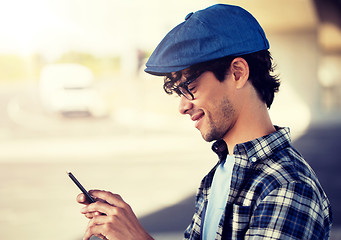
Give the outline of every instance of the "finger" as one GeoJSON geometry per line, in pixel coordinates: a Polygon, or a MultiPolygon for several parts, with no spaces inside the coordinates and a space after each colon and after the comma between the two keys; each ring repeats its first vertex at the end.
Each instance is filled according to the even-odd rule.
{"type": "MultiPolygon", "coordinates": [[[[107,240],[107,238],[105,237],[108,232],[108,221],[110,221],[111,217],[108,218],[108,217],[109,216],[99,215],[90,220],[87,227],[87,231],[91,234],[102,239],[107,240]]],[[[87,234],[87,233],[88,232],[84,233],[87,234]]]]}
{"type": "Polygon", "coordinates": [[[89,240],[93,235],[102,239],[108,239],[100,232],[103,230],[101,225],[90,225],[92,226],[88,226],[88,227],[83,238],[83,240],[89,240]]]}
{"type": "Polygon", "coordinates": [[[83,193],[79,193],[81,194],[78,194],[76,199],[78,203],[84,203],[86,200],[86,198],[84,194],[83,193]]]}
{"type": "Polygon", "coordinates": [[[89,202],[88,202],[87,198],[83,193],[79,193],[81,194],[78,194],[76,199],[78,203],[82,204],[86,204],[87,205],[91,203],[89,202]]]}
{"type": "Polygon", "coordinates": [[[81,213],[85,214],[98,212],[103,213],[106,215],[115,215],[117,212],[117,207],[111,206],[110,204],[98,201],[97,202],[90,204],[86,206],[81,209],[81,213]]]}
{"type": "Polygon", "coordinates": [[[95,217],[91,219],[88,223],[87,229],[88,228],[96,225],[100,225],[108,223],[111,219],[112,218],[104,215],[99,215],[97,216],[93,216],[95,217]]]}
{"type": "Polygon", "coordinates": [[[92,212],[90,213],[85,213],[84,216],[89,219],[92,219],[97,216],[104,215],[102,213],[98,212],[92,212]]]}
{"type": "Polygon", "coordinates": [[[126,205],[126,204],[120,195],[112,193],[107,191],[97,190],[92,190],[91,189],[90,194],[96,197],[104,200],[110,204],[114,206],[123,207],[127,206],[126,205]]]}

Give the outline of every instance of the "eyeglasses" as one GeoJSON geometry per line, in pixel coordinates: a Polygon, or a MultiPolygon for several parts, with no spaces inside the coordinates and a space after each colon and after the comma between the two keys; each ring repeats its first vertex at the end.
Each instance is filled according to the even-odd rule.
{"type": "Polygon", "coordinates": [[[192,83],[192,82],[197,78],[193,79],[192,80],[181,83],[175,88],[174,87],[174,92],[178,94],[180,97],[183,96],[189,100],[194,100],[194,96],[192,92],[189,90],[188,85],[192,83]]]}
{"type": "Polygon", "coordinates": [[[202,73],[198,73],[193,76],[192,76],[186,81],[181,83],[174,88],[173,91],[181,97],[182,96],[183,96],[189,100],[194,100],[194,96],[192,92],[191,91],[188,86],[193,82],[198,79],[198,78],[201,74],[202,73]]]}

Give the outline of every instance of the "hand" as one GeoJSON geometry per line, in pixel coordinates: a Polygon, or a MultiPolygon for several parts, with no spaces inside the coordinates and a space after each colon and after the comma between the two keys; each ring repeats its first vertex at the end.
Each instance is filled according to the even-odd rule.
{"type": "Polygon", "coordinates": [[[77,201],[88,205],[81,209],[81,211],[87,217],[90,219],[88,226],[83,239],[88,240],[93,235],[94,235],[103,239],[112,240],[151,240],[153,239],[143,228],[129,205],[118,195],[110,192],[97,190],[93,190],[88,192],[97,199],[95,203],[87,204],[84,199],[80,194],[77,198],[77,201]]]}
{"type": "MultiPolygon", "coordinates": [[[[90,203],[89,201],[88,203],[86,196],[82,193],[80,193],[77,197],[76,199],[78,203],[86,205],[89,205],[90,203]]],[[[86,217],[90,219],[91,219],[95,216],[97,215],[101,215],[101,213],[99,212],[91,212],[93,213],[89,213],[85,214],[86,217]]],[[[99,199],[95,199],[95,198],[93,195],[92,198],[96,201],[102,201],[99,199]]]]}

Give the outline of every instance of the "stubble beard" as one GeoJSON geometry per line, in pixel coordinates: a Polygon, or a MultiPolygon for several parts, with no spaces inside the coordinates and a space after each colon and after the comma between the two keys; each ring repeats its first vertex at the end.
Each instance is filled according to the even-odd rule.
{"type": "Polygon", "coordinates": [[[206,118],[207,116],[208,124],[208,128],[206,132],[201,132],[202,136],[205,141],[210,142],[215,140],[222,139],[228,132],[232,127],[231,119],[233,118],[235,111],[234,107],[231,103],[227,97],[225,97],[216,107],[214,113],[207,113],[206,118]]]}

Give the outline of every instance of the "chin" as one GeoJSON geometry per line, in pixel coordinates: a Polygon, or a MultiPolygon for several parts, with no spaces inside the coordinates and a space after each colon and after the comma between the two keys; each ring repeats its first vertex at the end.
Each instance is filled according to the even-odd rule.
{"type": "Polygon", "coordinates": [[[211,131],[204,133],[205,132],[201,132],[202,137],[206,142],[210,142],[221,139],[225,136],[225,132],[221,131],[211,131]]]}
{"type": "Polygon", "coordinates": [[[202,138],[207,142],[211,142],[215,140],[219,140],[218,139],[210,135],[205,134],[207,135],[203,134],[202,134],[202,138]]]}

